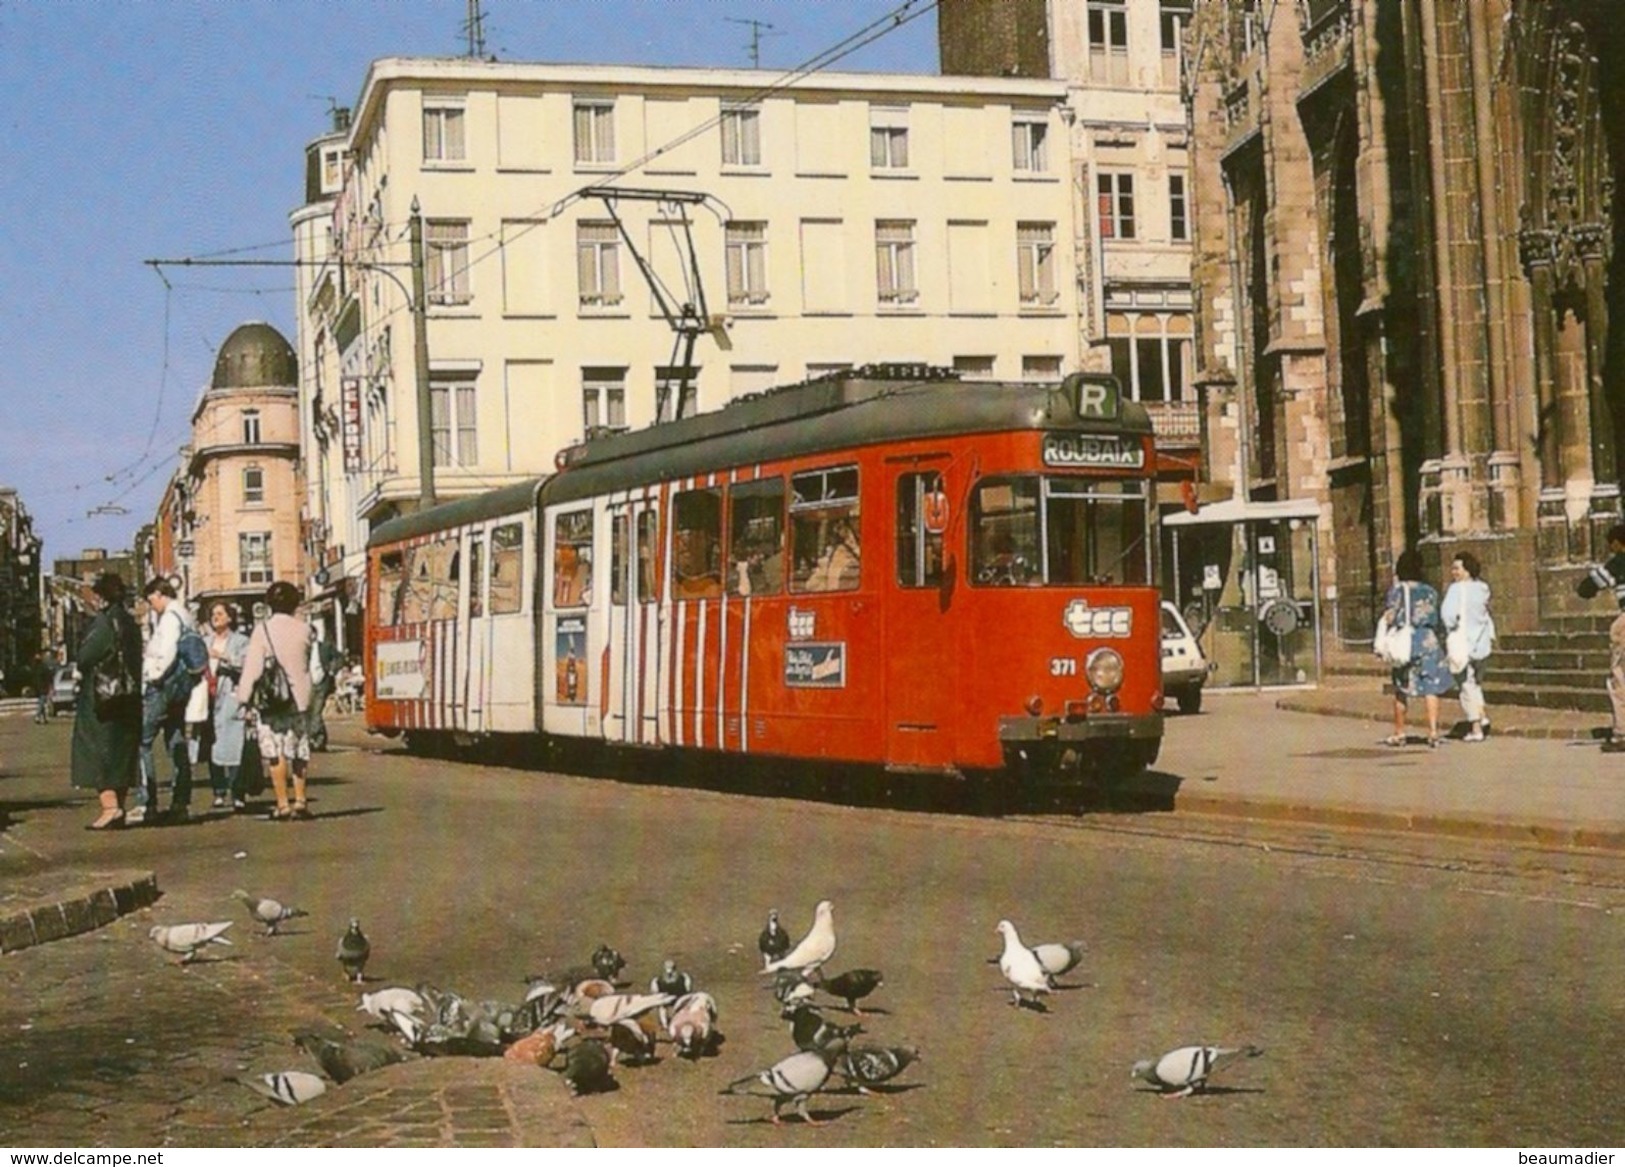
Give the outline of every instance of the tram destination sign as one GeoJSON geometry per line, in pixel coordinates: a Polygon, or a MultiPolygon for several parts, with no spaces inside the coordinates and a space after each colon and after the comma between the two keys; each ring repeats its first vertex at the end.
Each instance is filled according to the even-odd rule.
{"type": "Polygon", "coordinates": [[[1077,467],[1102,467],[1136,469],[1144,467],[1145,454],[1142,440],[1137,437],[1075,433],[1045,433],[1042,440],[1042,460],[1045,466],[1064,468],[1077,467]]]}

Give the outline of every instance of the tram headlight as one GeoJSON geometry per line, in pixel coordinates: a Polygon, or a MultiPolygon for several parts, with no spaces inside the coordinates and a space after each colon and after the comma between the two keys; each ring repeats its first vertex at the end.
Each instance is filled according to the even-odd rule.
{"type": "Polygon", "coordinates": [[[1121,687],[1124,677],[1124,665],[1123,658],[1116,650],[1102,647],[1095,650],[1088,656],[1085,668],[1086,675],[1092,687],[1098,692],[1109,694],[1115,692],[1121,687]]]}

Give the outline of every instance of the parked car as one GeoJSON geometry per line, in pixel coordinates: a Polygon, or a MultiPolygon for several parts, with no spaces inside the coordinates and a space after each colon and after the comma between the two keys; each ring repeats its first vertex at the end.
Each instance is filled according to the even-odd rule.
{"type": "Polygon", "coordinates": [[[1199,643],[1183,616],[1172,603],[1164,601],[1161,606],[1163,688],[1166,699],[1176,702],[1181,713],[1194,714],[1201,710],[1202,691],[1210,670],[1199,643]]]}
{"type": "Polygon", "coordinates": [[[66,711],[71,712],[75,706],[80,683],[80,675],[77,667],[69,665],[58,668],[55,673],[50,694],[50,707],[53,715],[66,711]]]}

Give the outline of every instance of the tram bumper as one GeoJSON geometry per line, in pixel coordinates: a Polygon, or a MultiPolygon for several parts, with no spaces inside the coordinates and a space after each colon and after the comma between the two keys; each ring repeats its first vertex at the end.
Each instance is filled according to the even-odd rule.
{"type": "Polygon", "coordinates": [[[1009,768],[1063,775],[1076,774],[1090,768],[1110,770],[1139,769],[1155,761],[1163,734],[1163,714],[1156,712],[1145,714],[1099,713],[1085,717],[1037,716],[1000,716],[998,735],[1009,768]]]}

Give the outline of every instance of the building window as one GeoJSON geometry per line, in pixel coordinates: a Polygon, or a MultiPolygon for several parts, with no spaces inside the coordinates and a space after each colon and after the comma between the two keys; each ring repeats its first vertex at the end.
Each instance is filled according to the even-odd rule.
{"type": "Polygon", "coordinates": [[[721,123],[723,164],[733,166],[761,166],[760,131],[760,111],[754,107],[724,109],[721,123]]]}
{"type": "Polygon", "coordinates": [[[686,368],[675,366],[656,366],[654,372],[657,395],[657,415],[661,421],[673,420],[672,408],[674,403],[677,410],[674,418],[686,418],[695,416],[698,412],[698,368],[693,366],[686,368]]]}
{"type": "Polygon", "coordinates": [[[1189,240],[1189,229],[1185,177],[1179,174],[1170,174],[1168,178],[1169,184],[1170,241],[1184,242],[1189,240]]]}
{"type": "Polygon", "coordinates": [[[423,155],[425,162],[463,162],[466,158],[465,131],[465,112],[461,104],[453,105],[425,105],[423,112],[423,155]]]}
{"type": "Polygon", "coordinates": [[[870,138],[871,152],[871,166],[877,169],[907,169],[909,165],[908,130],[908,112],[906,108],[892,107],[873,107],[870,114],[871,128],[870,138]]]}
{"type": "Polygon", "coordinates": [[[1135,239],[1133,174],[1123,172],[1102,172],[1097,175],[1097,204],[1101,239],[1135,239]]]}
{"type": "Polygon", "coordinates": [[[239,535],[239,575],[241,585],[268,584],[273,581],[271,532],[244,532],[239,535]]]}
{"type": "Polygon", "coordinates": [[[893,221],[881,220],[876,223],[876,249],[878,298],[883,305],[913,304],[919,297],[915,282],[914,247],[914,221],[893,221]]]}
{"type": "Polygon", "coordinates": [[[626,413],[625,368],[584,368],[583,373],[583,422],[585,433],[602,428],[618,431],[627,429],[626,413]]]}
{"type": "Polygon", "coordinates": [[[1013,165],[1016,172],[1035,173],[1046,173],[1048,169],[1046,140],[1047,134],[1047,125],[1046,121],[1030,118],[1018,118],[1012,125],[1013,165]]]}
{"type": "Polygon", "coordinates": [[[1020,301],[1023,306],[1051,306],[1057,303],[1054,257],[1054,225],[1050,223],[1017,223],[1018,280],[1020,301]]]}
{"type": "Polygon", "coordinates": [[[574,140],[575,162],[585,164],[602,164],[615,162],[614,101],[595,101],[577,100],[574,104],[574,140]]]}
{"type": "Polygon", "coordinates": [[[256,445],[262,442],[260,412],[256,409],[244,409],[242,413],[242,440],[244,445],[256,445]]]}
{"type": "Polygon", "coordinates": [[[1161,25],[1160,36],[1163,70],[1163,81],[1166,86],[1173,87],[1179,85],[1180,79],[1183,34],[1190,25],[1192,13],[1192,0],[1161,0],[1161,25]]]}
{"type": "Polygon", "coordinates": [[[622,299],[618,260],[619,238],[614,223],[584,221],[578,224],[578,263],[579,303],[585,307],[609,307],[619,305],[622,299]]]}
{"type": "Polygon", "coordinates": [[[1061,360],[1060,356],[1040,355],[1029,355],[1022,358],[1022,377],[1024,381],[1032,383],[1059,383],[1061,379],[1061,360]]]}
{"type": "MultiPolygon", "coordinates": [[[[342,185],[344,152],[341,147],[328,147],[321,152],[322,172],[322,193],[336,193],[342,185]]],[[[327,228],[331,231],[330,223],[327,228]]]]}
{"type": "Polygon", "coordinates": [[[953,367],[962,380],[994,380],[995,360],[994,356],[968,355],[953,357],[953,367]]]}
{"type": "Polygon", "coordinates": [[[431,384],[431,431],[435,466],[473,467],[478,463],[476,430],[475,385],[468,381],[452,381],[431,384]]]}
{"type": "Polygon", "coordinates": [[[425,225],[425,280],[429,304],[448,305],[467,304],[471,299],[469,284],[469,223],[461,220],[428,220],[425,225]]]}
{"type": "Polygon", "coordinates": [[[1112,371],[1130,399],[1146,402],[1179,402],[1187,399],[1186,363],[1190,347],[1189,321],[1182,317],[1138,313],[1109,316],[1107,323],[1112,336],[1108,342],[1112,360],[1112,371]]]}
{"type": "Polygon", "coordinates": [[[1088,0],[1087,19],[1090,76],[1095,81],[1118,85],[1127,85],[1129,76],[1128,65],[1127,13],[1124,0],[1088,0]]]}
{"type": "Polygon", "coordinates": [[[766,277],[766,222],[736,222],[727,224],[725,235],[727,285],[729,304],[735,306],[759,306],[767,303],[769,298],[766,277]]]}
{"type": "Polygon", "coordinates": [[[253,505],[264,504],[264,475],[261,467],[251,467],[244,468],[242,475],[243,500],[245,505],[253,505]]]}

